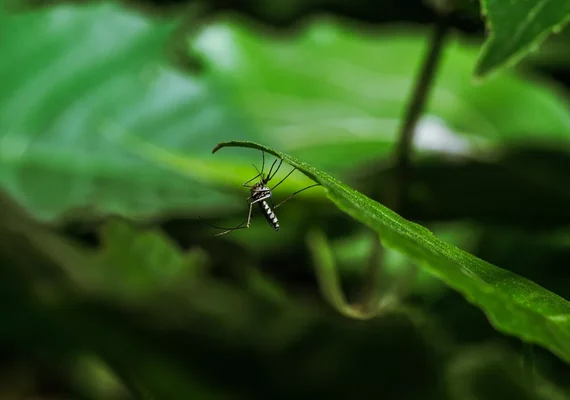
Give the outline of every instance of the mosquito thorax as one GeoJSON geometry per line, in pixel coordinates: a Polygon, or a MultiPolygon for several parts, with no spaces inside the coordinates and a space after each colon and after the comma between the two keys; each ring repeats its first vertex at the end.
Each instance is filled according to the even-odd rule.
{"type": "Polygon", "coordinates": [[[252,195],[264,192],[269,192],[272,190],[262,182],[258,182],[251,187],[251,191],[252,195]]]}

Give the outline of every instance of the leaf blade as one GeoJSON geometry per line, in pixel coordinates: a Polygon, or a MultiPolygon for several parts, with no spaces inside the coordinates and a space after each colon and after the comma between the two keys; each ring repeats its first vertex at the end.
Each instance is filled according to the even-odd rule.
{"type": "Polygon", "coordinates": [[[343,184],[334,178],[289,155],[256,143],[247,141],[232,141],[218,144],[214,149],[213,153],[224,147],[245,147],[265,151],[281,158],[324,187],[328,196],[340,209],[359,221],[375,230],[380,234],[383,243],[405,254],[412,260],[438,277],[451,287],[463,294],[467,300],[483,309],[492,324],[500,331],[546,347],[566,362],[570,362],[570,302],[529,280],[506,270],[501,269],[439,239],[424,227],[406,220],[391,210],[343,184]]]}
{"type": "Polygon", "coordinates": [[[176,149],[197,159],[202,152],[226,137],[224,126],[232,126],[247,137],[246,128],[231,116],[233,112],[220,89],[206,77],[184,73],[171,65],[165,53],[177,23],[164,19],[153,19],[131,12],[120,4],[102,3],[83,6],[63,5],[11,14],[1,12],[0,36],[11,38],[0,42],[0,49],[5,57],[0,69],[0,184],[9,194],[41,220],[54,221],[70,212],[88,210],[93,214],[117,214],[129,217],[149,217],[165,211],[189,210],[196,206],[227,202],[231,197],[212,187],[207,187],[147,160],[134,153],[129,146],[131,138],[145,139],[168,149],[176,149]]]}
{"type": "Polygon", "coordinates": [[[483,14],[487,17],[490,34],[488,40],[484,45],[477,63],[475,74],[480,77],[484,77],[502,66],[511,66],[515,64],[526,55],[538,47],[551,33],[560,31],[570,20],[570,3],[564,0],[541,0],[534,2],[522,1],[482,0],[483,14]]]}

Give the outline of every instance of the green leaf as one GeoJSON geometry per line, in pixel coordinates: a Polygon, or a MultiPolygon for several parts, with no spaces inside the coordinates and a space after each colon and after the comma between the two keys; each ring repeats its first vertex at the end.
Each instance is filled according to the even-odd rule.
{"type": "Polygon", "coordinates": [[[489,37],[483,48],[475,73],[481,77],[486,75],[503,66],[512,66],[529,53],[538,49],[539,45],[553,32],[560,32],[565,24],[570,20],[570,3],[566,0],[538,0],[534,1],[518,0],[507,1],[501,0],[482,0],[483,13],[485,14],[490,32],[489,37]]]}
{"type": "Polygon", "coordinates": [[[139,231],[124,221],[111,221],[104,226],[102,232],[103,248],[96,256],[93,261],[96,270],[101,280],[100,290],[118,297],[123,301],[138,303],[148,300],[153,300],[153,296],[178,290],[181,282],[187,285],[194,284],[205,268],[204,254],[199,250],[194,250],[184,253],[164,235],[155,231],[139,231]]]}
{"type": "MultiPolygon", "coordinates": [[[[237,137],[288,149],[328,170],[345,172],[361,162],[389,154],[425,44],[425,32],[399,28],[365,34],[342,22],[316,19],[294,36],[280,38],[241,22],[217,22],[206,25],[196,37],[186,38],[207,62],[203,73],[185,73],[174,68],[165,55],[177,30],[177,22],[144,16],[115,3],[56,6],[15,14],[0,13],[0,35],[11,39],[0,41],[3,60],[0,69],[0,186],[37,218],[50,221],[77,210],[98,214],[116,214],[132,218],[143,218],[170,211],[205,216],[223,209],[230,213],[244,204],[235,187],[250,177],[250,161],[233,156],[211,160],[205,154],[215,143],[237,137]],[[175,155],[189,165],[183,175],[166,160],[175,155]]],[[[460,147],[478,148],[477,136],[495,144],[529,137],[567,141],[570,124],[565,102],[549,88],[511,74],[482,86],[473,86],[470,73],[477,49],[456,39],[447,50],[428,110],[429,117],[437,116],[452,135],[439,142],[459,142],[460,147]]],[[[303,184],[295,176],[281,187],[286,189],[303,184]]],[[[422,131],[434,131],[429,119],[420,122],[422,131]]]]}
{"type": "Polygon", "coordinates": [[[81,6],[60,5],[31,12],[2,16],[0,36],[11,39],[0,41],[1,60],[0,70],[0,185],[38,218],[51,220],[70,210],[89,209],[96,213],[114,213],[131,217],[152,215],[165,210],[186,210],[199,206],[213,206],[226,202],[229,197],[208,186],[160,166],[134,153],[129,145],[134,139],[150,141],[164,149],[174,149],[198,161],[203,153],[217,142],[228,138],[228,126],[235,133],[254,138],[233,109],[216,83],[201,76],[191,76],[173,68],[165,56],[177,24],[163,20],[146,18],[112,3],[81,6]]]}
{"type": "MultiPolygon", "coordinates": [[[[295,35],[283,37],[228,18],[205,28],[192,42],[192,49],[203,57],[211,74],[230,86],[236,107],[264,133],[267,144],[312,160],[315,166],[332,171],[343,171],[357,160],[375,159],[390,154],[418,67],[427,45],[427,32],[403,27],[385,28],[381,30],[363,32],[343,21],[317,18],[299,28],[295,35]]],[[[449,39],[425,114],[417,130],[438,133],[445,129],[450,135],[440,140],[448,145],[456,143],[462,149],[471,151],[528,139],[553,140],[569,143],[570,120],[565,99],[541,82],[507,72],[488,82],[476,85],[472,81],[473,66],[477,58],[479,48],[456,36],[449,39]]],[[[417,144],[420,151],[428,147],[417,144]]]]}
{"type": "Polygon", "coordinates": [[[490,400],[510,398],[533,400],[561,400],[568,399],[568,395],[563,388],[557,386],[541,376],[539,369],[530,366],[528,360],[521,360],[521,355],[505,346],[487,343],[480,345],[462,346],[460,350],[455,352],[445,368],[446,382],[448,382],[448,392],[450,398],[459,399],[483,399],[490,400]]]}
{"type": "MultiPolygon", "coordinates": [[[[30,319],[33,325],[26,325],[27,330],[39,327],[46,338],[39,341],[41,352],[53,351],[55,342],[65,341],[63,348],[55,347],[57,354],[56,358],[64,355],[63,349],[67,348],[79,352],[73,356],[95,355],[106,363],[126,383],[153,398],[190,398],[211,399],[220,397],[220,390],[197,379],[174,354],[165,352],[155,340],[140,333],[123,313],[109,312],[111,308],[117,312],[118,299],[129,297],[132,283],[145,296],[178,277],[177,286],[196,283],[188,274],[180,274],[194,261],[198,261],[196,252],[181,254],[176,247],[159,234],[146,232],[142,234],[123,223],[114,222],[105,229],[106,239],[117,242],[107,243],[103,253],[95,253],[80,246],[27,216],[21,209],[10,200],[0,195],[0,242],[4,247],[1,254],[6,257],[6,246],[12,243],[26,257],[34,255],[33,268],[26,271],[26,283],[18,292],[24,291],[23,304],[38,304],[15,317],[11,329],[30,319]],[[159,282],[152,287],[149,279],[142,279],[142,285],[134,280],[136,267],[142,268],[138,276],[152,274],[159,282]],[[93,307],[92,300],[114,305],[105,311],[105,307],[93,307]],[[37,293],[49,289],[49,305],[37,293]],[[27,292],[30,282],[35,282],[43,289],[27,292]]],[[[175,307],[165,299],[164,292],[149,302],[138,304],[139,319],[143,312],[161,318],[178,318],[177,312],[184,307],[183,300],[190,296],[185,286],[184,296],[178,296],[175,307]]],[[[27,267],[25,262],[2,267],[7,270],[27,267]]],[[[9,300],[6,305],[11,313],[13,306],[9,300]]],[[[213,304],[207,304],[203,308],[211,311],[213,304]]],[[[29,341],[24,340],[21,345],[30,347],[29,341]]],[[[238,301],[232,301],[229,306],[239,305],[238,301]]],[[[137,309],[131,301],[130,310],[137,309]]],[[[237,319],[234,313],[224,313],[237,319]]],[[[156,328],[156,320],[151,323],[156,328]]],[[[18,306],[18,299],[13,303],[18,306]]]]}
{"type": "Polygon", "coordinates": [[[332,252],[323,233],[314,229],[307,236],[307,243],[310,248],[321,292],[326,301],[335,309],[345,316],[357,319],[370,319],[376,315],[375,310],[368,312],[362,309],[360,304],[353,305],[349,304],[342,290],[337,270],[332,252]]]}
{"type": "Polygon", "coordinates": [[[567,51],[570,40],[570,26],[567,24],[559,34],[553,35],[540,46],[537,52],[530,53],[522,60],[523,68],[528,67],[535,68],[543,68],[546,70],[561,70],[570,66],[570,52],[567,51]]]}
{"type": "MultiPolygon", "coordinates": [[[[332,240],[330,246],[338,266],[339,274],[343,276],[353,278],[362,275],[362,271],[374,249],[374,243],[367,229],[363,229],[361,232],[332,240]]],[[[476,230],[463,223],[453,223],[448,225],[444,224],[432,225],[436,234],[447,242],[463,248],[472,247],[476,237],[476,230]]],[[[390,282],[401,280],[403,276],[408,275],[411,266],[409,260],[401,253],[392,249],[383,248],[383,281],[390,282]]],[[[411,284],[410,292],[416,295],[420,295],[425,299],[431,299],[439,297],[447,289],[443,283],[426,270],[420,269],[411,284]]],[[[390,286],[388,282],[384,287],[390,286]]]]}
{"type": "Polygon", "coordinates": [[[499,268],[437,238],[428,229],[406,220],[391,210],[343,184],[329,175],[286,154],[252,142],[242,141],[222,142],[215,148],[214,152],[224,147],[248,147],[271,153],[297,168],[310,178],[324,187],[328,196],[342,211],[378,232],[383,244],[399,251],[461,293],[471,302],[481,308],[495,327],[502,332],[516,336],[528,342],[539,344],[547,348],[564,360],[570,363],[570,303],[564,299],[532,282],[511,272],[499,268]]]}

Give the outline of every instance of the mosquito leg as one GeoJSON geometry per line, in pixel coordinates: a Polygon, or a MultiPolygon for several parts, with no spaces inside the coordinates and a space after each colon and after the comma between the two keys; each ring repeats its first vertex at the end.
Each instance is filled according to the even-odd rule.
{"type": "Polygon", "coordinates": [[[215,236],[219,236],[227,233],[234,230],[247,228],[243,226],[248,221],[243,221],[242,223],[237,226],[233,228],[229,228],[221,227],[211,224],[207,222],[203,219],[200,216],[199,218],[200,220],[206,224],[212,227],[217,229],[224,230],[224,232],[216,234],[215,236]]]}
{"type": "Polygon", "coordinates": [[[273,208],[275,209],[284,203],[289,200],[294,196],[299,193],[303,191],[311,188],[317,186],[321,186],[319,185],[321,184],[317,183],[304,188],[300,190],[295,192],[279,203],[273,208]]]}
{"type": "Polygon", "coordinates": [[[245,221],[236,227],[231,229],[227,229],[226,231],[216,234],[215,236],[220,236],[228,233],[235,230],[244,229],[249,227],[245,226],[242,226],[247,222],[245,221]]]}
{"type": "Polygon", "coordinates": [[[247,187],[251,187],[250,185],[246,185],[250,182],[257,178],[261,175],[261,171],[260,173],[244,183],[242,186],[247,187]]]}
{"type": "Polygon", "coordinates": [[[271,198],[271,194],[268,194],[268,195],[261,197],[251,202],[250,204],[252,204],[252,205],[261,201],[266,200],[271,198]]]}
{"type": "Polygon", "coordinates": [[[249,228],[252,215],[252,208],[254,203],[252,201],[249,206],[249,210],[247,222],[246,227],[249,228]]]}
{"type": "Polygon", "coordinates": [[[275,159],[271,166],[271,167],[267,176],[267,179],[265,179],[265,182],[268,182],[271,178],[271,176],[273,169],[275,165],[278,160],[276,159],[275,159]]]}
{"type": "Polygon", "coordinates": [[[280,161],[277,167],[277,168],[273,174],[272,176],[271,174],[271,170],[266,181],[267,182],[268,182],[276,175],[280,168],[282,164],[283,160],[284,159],[280,159],[280,161]]]}
{"type": "Polygon", "coordinates": [[[293,168],[283,179],[272,188],[270,189],[273,190],[287,179],[296,169],[297,168],[293,168]]]}

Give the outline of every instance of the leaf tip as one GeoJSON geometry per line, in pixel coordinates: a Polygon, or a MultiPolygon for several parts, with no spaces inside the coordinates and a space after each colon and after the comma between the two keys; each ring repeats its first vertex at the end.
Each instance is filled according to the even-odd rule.
{"type": "Polygon", "coordinates": [[[235,141],[230,141],[222,142],[218,143],[212,150],[212,154],[216,153],[217,151],[224,147],[245,147],[258,148],[261,146],[252,142],[244,141],[237,141],[233,140],[235,141]]]}
{"type": "Polygon", "coordinates": [[[216,153],[219,150],[223,147],[225,147],[226,143],[227,142],[221,142],[217,144],[212,150],[212,154],[216,153]]]}
{"type": "Polygon", "coordinates": [[[483,84],[489,77],[489,71],[486,69],[476,68],[473,74],[472,81],[473,84],[478,85],[483,84]]]}

